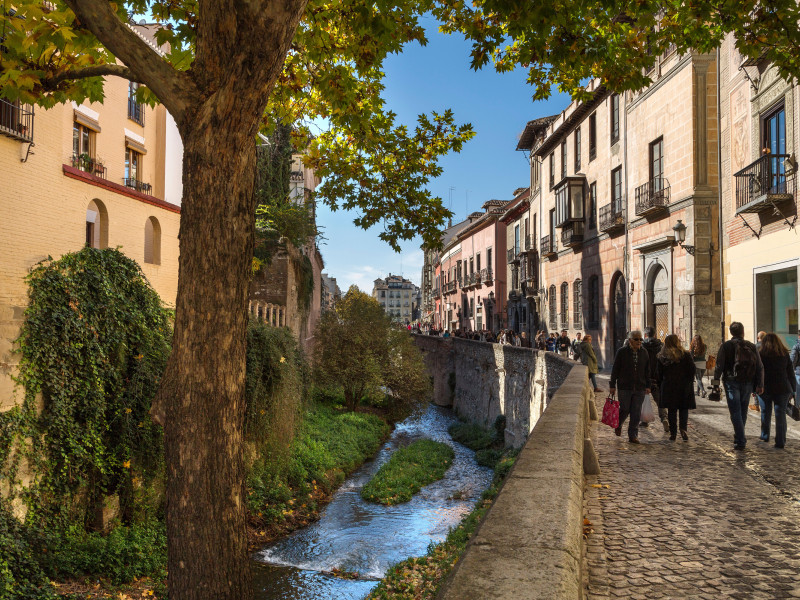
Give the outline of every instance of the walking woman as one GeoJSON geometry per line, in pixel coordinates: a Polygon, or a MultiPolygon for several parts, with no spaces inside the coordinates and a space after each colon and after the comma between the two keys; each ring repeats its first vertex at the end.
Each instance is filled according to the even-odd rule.
{"type": "Polygon", "coordinates": [[[592,336],[588,334],[584,336],[579,348],[580,359],[583,365],[586,365],[588,369],[588,375],[593,385],[595,392],[603,391],[597,386],[596,375],[598,372],[598,365],[596,356],[592,346],[592,336]]]}
{"type": "Polygon", "coordinates": [[[670,440],[675,440],[677,436],[678,424],[678,417],[680,422],[680,435],[684,441],[688,441],[688,409],[696,409],[695,396],[692,389],[696,373],[695,364],[690,353],[684,350],[677,335],[671,334],[665,338],[663,347],[657,356],[656,373],[656,382],[660,389],[659,407],[668,409],[668,419],[670,434],[670,440]]]}
{"type": "Polygon", "coordinates": [[[790,395],[794,395],[797,384],[788,349],[781,338],[776,333],[767,333],[762,340],[759,353],[764,369],[764,391],[761,397],[763,401],[762,427],[761,438],[764,442],[769,440],[772,408],[774,403],[775,411],[775,448],[784,448],[787,428],[786,419],[786,410],[790,395]]]}
{"type": "Polygon", "coordinates": [[[701,395],[704,399],[707,395],[703,382],[703,378],[706,368],[706,358],[707,346],[703,341],[701,336],[698,334],[694,336],[690,345],[690,352],[696,368],[695,376],[697,384],[696,394],[701,395]]]}

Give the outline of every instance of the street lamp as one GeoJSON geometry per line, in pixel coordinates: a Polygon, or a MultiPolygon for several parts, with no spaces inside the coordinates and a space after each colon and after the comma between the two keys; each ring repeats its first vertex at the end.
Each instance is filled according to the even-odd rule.
{"type": "Polygon", "coordinates": [[[695,256],[695,246],[691,245],[686,245],[684,244],[686,237],[686,226],[681,222],[683,221],[679,219],[673,229],[675,236],[675,240],[679,243],[680,247],[686,251],[690,255],[695,256]]]}

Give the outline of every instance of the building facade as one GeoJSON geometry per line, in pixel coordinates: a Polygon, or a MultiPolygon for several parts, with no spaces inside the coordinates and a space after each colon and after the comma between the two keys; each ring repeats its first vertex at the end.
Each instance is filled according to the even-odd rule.
{"type": "Polygon", "coordinates": [[[694,53],[679,55],[673,51],[661,56],[650,75],[654,83],[637,93],[614,94],[594,81],[588,86],[589,100],[573,103],[541,129],[541,123],[529,122],[517,148],[531,153],[531,211],[539,231],[540,281],[539,298],[545,330],[592,333],[600,362],[608,365],[630,329],[653,326],[659,338],[675,332],[687,341],[698,332],[712,345],[719,341],[720,275],[714,256],[719,247],[717,234],[718,162],[716,55],[694,53]]]}
{"type": "MultiPolygon", "coordinates": [[[[35,264],[51,255],[54,259],[87,246],[98,248],[117,247],[136,261],[165,304],[174,307],[177,291],[178,267],[178,237],[182,186],[182,147],[175,123],[162,105],[152,108],[135,102],[136,85],[110,76],[104,84],[104,103],[64,104],[45,110],[0,100],[0,207],[0,339],[0,410],[11,407],[15,399],[13,378],[18,362],[12,348],[22,323],[28,292],[25,277],[35,264]]],[[[137,33],[152,43],[147,26],[131,26],[137,33]]]]}
{"type": "Polygon", "coordinates": [[[388,315],[395,321],[404,324],[410,324],[413,317],[413,304],[416,294],[415,290],[416,286],[409,280],[404,278],[400,275],[394,275],[390,273],[385,279],[375,279],[371,297],[376,299],[388,315]]]}
{"type": "Polygon", "coordinates": [[[721,156],[721,212],[722,252],[717,258],[724,267],[724,280],[722,322],[741,321],[745,326],[746,336],[752,340],[758,331],[776,332],[791,347],[796,343],[798,330],[798,270],[800,266],[800,240],[797,227],[797,158],[800,147],[800,115],[798,87],[780,78],[775,68],[764,60],[743,60],[729,35],[720,49],[721,156]]]}

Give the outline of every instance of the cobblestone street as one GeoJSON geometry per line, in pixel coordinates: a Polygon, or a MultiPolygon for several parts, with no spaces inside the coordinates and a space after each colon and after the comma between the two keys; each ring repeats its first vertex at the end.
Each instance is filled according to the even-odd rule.
{"type": "MultiPolygon", "coordinates": [[[[800,424],[789,419],[786,449],[773,449],[774,440],[760,442],[760,414],[750,410],[747,422],[747,449],[741,452],[733,450],[733,434],[725,401],[717,403],[698,398],[698,409],[689,413],[689,440],[671,442],[659,422],[639,431],[640,445],[629,444],[624,427],[622,437],[616,437],[612,429],[599,422],[593,425],[592,437],[599,457],[601,475],[587,477],[585,496],[586,533],[585,580],[587,598],[665,599],[670,598],[736,599],[800,598],[800,424]]],[[[598,392],[596,400],[600,415],[607,394],[598,392]]],[[[600,376],[601,387],[608,389],[608,379],[600,376]]]]}

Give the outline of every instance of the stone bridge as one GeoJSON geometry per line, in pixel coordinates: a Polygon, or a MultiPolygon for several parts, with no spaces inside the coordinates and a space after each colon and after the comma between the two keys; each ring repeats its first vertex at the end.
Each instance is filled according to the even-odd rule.
{"type": "Polygon", "coordinates": [[[761,442],[759,414],[751,411],[747,425],[748,449],[734,452],[726,404],[698,399],[698,410],[690,412],[688,441],[670,441],[660,426],[640,430],[641,445],[632,445],[595,420],[606,394],[593,394],[583,366],[548,353],[466,340],[415,336],[434,378],[436,402],[451,406],[461,417],[490,427],[498,414],[506,415],[506,442],[523,448],[497,499],[442,589],[439,600],[528,599],[568,600],[619,598],[641,599],[800,598],[800,423],[789,421],[786,449],[773,449],[773,441],[761,442]]]}

